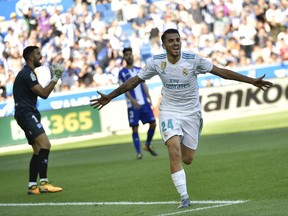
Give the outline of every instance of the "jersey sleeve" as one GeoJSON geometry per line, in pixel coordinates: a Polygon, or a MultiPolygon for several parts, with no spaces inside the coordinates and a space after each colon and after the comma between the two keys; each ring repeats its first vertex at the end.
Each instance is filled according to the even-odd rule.
{"type": "Polygon", "coordinates": [[[125,81],[125,79],[123,75],[123,70],[121,70],[118,75],[118,82],[120,85],[124,83],[125,81]]]}
{"type": "Polygon", "coordinates": [[[24,78],[26,83],[28,84],[29,88],[31,88],[36,85],[39,84],[38,80],[35,73],[32,71],[30,73],[25,76],[25,78],[24,78]]]}
{"type": "Polygon", "coordinates": [[[152,57],[151,59],[146,62],[146,64],[141,70],[138,75],[140,79],[145,80],[151,79],[153,76],[157,75],[157,70],[156,72],[154,61],[152,57]]]}
{"type": "Polygon", "coordinates": [[[213,66],[212,62],[208,61],[208,60],[198,56],[199,57],[197,66],[196,67],[196,73],[199,74],[204,74],[211,71],[213,67],[213,66]]]}

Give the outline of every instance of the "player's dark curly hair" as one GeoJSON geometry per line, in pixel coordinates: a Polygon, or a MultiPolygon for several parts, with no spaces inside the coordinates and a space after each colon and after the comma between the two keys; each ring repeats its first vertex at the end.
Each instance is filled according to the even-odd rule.
{"type": "Polygon", "coordinates": [[[30,46],[26,47],[23,51],[23,57],[25,60],[26,62],[28,58],[31,53],[33,53],[34,49],[35,50],[40,48],[37,46],[30,46]]]}
{"type": "Polygon", "coordinates": [[[166,36],[167,34],[176,33],[180,36],[180,35],[177,29],[169,29],[165,30],[161,37],[161,40],[163,44],[166,38],[166,36]]]}

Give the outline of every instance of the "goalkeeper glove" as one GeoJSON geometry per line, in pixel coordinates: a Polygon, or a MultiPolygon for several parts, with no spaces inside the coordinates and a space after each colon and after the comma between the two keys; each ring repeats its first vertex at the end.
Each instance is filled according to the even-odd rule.
{"type": "Polygon", "coordinates": [[[57,81],[61,78],[62,74],[64,71],[64,66],[60,64],[53,64],[51,68],[52,77],[52,81],[56,82],[57,84],[57,81]]]}

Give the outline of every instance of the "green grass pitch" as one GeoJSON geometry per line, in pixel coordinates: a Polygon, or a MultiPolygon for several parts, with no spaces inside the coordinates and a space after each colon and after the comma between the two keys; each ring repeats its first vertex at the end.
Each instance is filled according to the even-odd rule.
{"type": "MultiPolygon", "coordinates": [[[[56,216],[88,216],[92,215],[107,216],[115,215],[126,216],[174,215],[213,216],[288,216],[288,112],[277,113],[204,124],[204,128],[200,141],[195,160],[191,166],[185,166],[189,193],[192,201],[192,207],[181,210],[177,210],[179,198],[169,173],[169,163],[165,146],[160,139],[159,132],[157,132],[153,144],[159,153],[159,157],[152,157],[145,151],[143,160],[137,161],[130,135],[115,135],[108,137],[52,146],[52,150],[49,163],[49,177],[53,184],[63,187],[63,191],[59,193],[34,196],[27,196],[28,176],[28,166],[31,155],[31,149],[16,152],[0,153],[0,214],[10,216],[27,216],[31,215],[56,216]]],[[[141,134],[142,141],[146,134],[141,134]]]]}

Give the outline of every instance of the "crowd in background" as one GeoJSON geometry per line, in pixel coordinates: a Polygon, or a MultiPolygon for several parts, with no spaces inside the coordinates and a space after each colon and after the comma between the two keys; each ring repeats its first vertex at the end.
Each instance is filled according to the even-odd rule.
{"type": "Polygon", "coordinates": [[[56,91],[64,91],[92,87],[105,86],[118,83],[118,73],[124,65],[121,56],[124,47],[132,47],[135,58],[135,65],[144,66],[145,60],[154,54],[163,53],[160,37],[163,31],[168,28],[177,28],[181,34],[183,50],[191,50],[200,55],[211,60],[216,65],[234,68],[260,64],[273,64],[288,60],[288,1],[284,0],[171,0],[164,1],[132,0],[123,0],[97,1],[94,9],[87,1],[76,0],[73,6],[66,11],[60,6],[56,6],[53,12],[49,12],[45,9],[36,12],[33,7],[29,8],[23,8],[23,18],[18,18],[17,14],[13,12],[10,16],[9,27],[6,32],[0,32],[0,101],[6,100],[12,97],[13,82],[15,77],[23,66],[22,50],[29,45],[35,45],[41,48],[43,57],[42,66],[36,69],[40,83],[44,86],[51,78],[49,67],[55,63],[64,63],[65,71],[56,91]]]}

